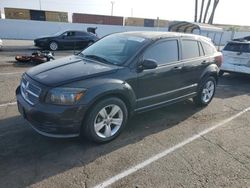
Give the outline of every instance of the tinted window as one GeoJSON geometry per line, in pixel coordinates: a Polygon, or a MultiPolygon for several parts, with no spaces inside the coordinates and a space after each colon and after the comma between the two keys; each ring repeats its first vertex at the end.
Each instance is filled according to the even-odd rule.
{"type": "Polygon", "coordinates": [[[241,50],[241,48],[242,44],[238,43],[228,43],[223,50],[227,51],[240,52],[241,50]]]}
{"type": "Polygon", "coordinates": [[[200,56],[198,43],[197,41],[189,40],[183,40],[182,43],[182,55],[183,59],[186,59],[198,57],[200,56]]]}
{"type": "Polygon", "coordinates": [[[106,59],[109,63],[117,65],[121,65],[124,63],[140,50],[140,49],[147,41],[145,38],[123,34],[113,34],[108,36],[107,36],[96,42],[92,45],[84,50],[83,50],[81,54],[86,57],[91,56],[97,56],[101,58],[106,59]]]}
{"type": "Polygon", "coordinates": [[[83,32],[75,32],[75,35],[78,36],[87,36],[87,33],[83,32]]]}
{"type": "Polygon", "coordinates": [[[74,36],[75,36],[75,32],[70,32],[72,31],[68,32],[67,32],[62,35],[69,37],[74,36]]]}
{"type": "Polygon", "coordinates": [[[204,50],[200,42],[198,42],[199,46],[200,56],[204,56],[205,55],[204,50]]]}
{"type": "Polygon", "coordinates": [[[205,42],[202,42],[203,50],[204,48],[205,55],[211,55],[215,53],[216,49],[214,48],[215,47],[205,42]]]}
{"type": "Polygon", "coordinates": [[[178,56],[179,58],[178,51],[178,41],[176,40],[169,40],[167,41],[161,42],[151,47],[146,51],[144,55],[144,59],[151,59],[156,60],[158,64],[163,64],[171,62],[178,61],[178,56]]]}
{"type": "Polygon", "coordinates": [[[241,52],[250,53],[249,44],[242,44],[241,48],[241,52]]]}

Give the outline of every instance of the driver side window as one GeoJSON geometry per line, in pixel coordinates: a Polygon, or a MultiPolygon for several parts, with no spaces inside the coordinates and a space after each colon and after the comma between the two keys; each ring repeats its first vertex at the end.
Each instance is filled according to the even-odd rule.
{"type": "Polygon", "coordinates": [[[176,40],[167,40],[165,41],[159,42],[151,47],[148,48],[144,54],[144,59],[151,59],[156,61],[158,65],[168,64],[169,63],[178,61],[179,59],[178,41],[176,40]]]}
{"type": "Polygon", "coordinates": [[[75,36],[75,32],[70,32],[72,31],[68,32],[67,32],[63,34],[64,36],[69,37],[75,36]]]}

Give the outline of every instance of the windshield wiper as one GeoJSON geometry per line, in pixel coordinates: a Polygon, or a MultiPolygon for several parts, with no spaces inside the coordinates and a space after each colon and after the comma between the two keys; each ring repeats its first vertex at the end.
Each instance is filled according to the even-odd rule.
{"type": "Polygon", "coordinates": [[[111,62],[102,57],[95,55],[86,55],[82,54],[83,57],[95,60],[105,63],[112,64],[111,62]]]}

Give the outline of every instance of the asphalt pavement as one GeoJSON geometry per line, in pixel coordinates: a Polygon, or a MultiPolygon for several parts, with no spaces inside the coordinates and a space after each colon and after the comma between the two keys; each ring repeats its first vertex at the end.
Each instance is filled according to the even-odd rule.
{"type": "MultiPolygon", "coordinates": [[[[18,66],[7,61],[0,65],[0,187],[92,187],[96,186],[103,187],[175,187],[250,187],[250,86],[250,76],[233,74],[225,74],[219,81],[215,97],[209,106],[202,108],[196,108],[191,99],[180,103],[134,116],[129,122],[122,134],[115,140],[109,143],[100,145],[76,138],[70,139],[55,139],[42,136],[35,132],[19,114],[15,102],[15,89],[19,85],[21,74],[33,65],[18,66]]],[[[19,49],[4,50],[0,54],[2,60],[19,49]]],[[[72,54],[72,52],[60,52],[62,56],[72,54]]],[[[27,53],[32,49],[26,48],[27,53]]]]}

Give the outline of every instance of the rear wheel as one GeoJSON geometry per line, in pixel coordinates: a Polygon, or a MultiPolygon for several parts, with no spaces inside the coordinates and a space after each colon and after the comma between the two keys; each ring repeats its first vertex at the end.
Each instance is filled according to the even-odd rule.
{"type": "Polygon", "coordinates": [[[211,77],[207,77],[202,83],[199,89],[198,94],[197,96],[193,98],[194,103],[198,106],[207,106],[211,101],[214,96],[216,88],[216,81],[214,77],[210,76],[211,77]]]}
{"type": "Polygon", "coordinates": [[[49,43],[49,49],[53,51],[59,50],[58,49],[59,47],[57,42],[53,41],[49,43]]]}
{"type": "Polygon", "coordinates": [[[127,121],[128,114],[126,106],[123,101],[118,98],[115,98],[111,97],[113,98],[108,98],[101,101],[94,105],[88,114],[88,115],[85,120],[83,126],[84,135],[92,141],[102,143],[110,141],[117,137],[120,133],[125,125],[127,121]]]}

